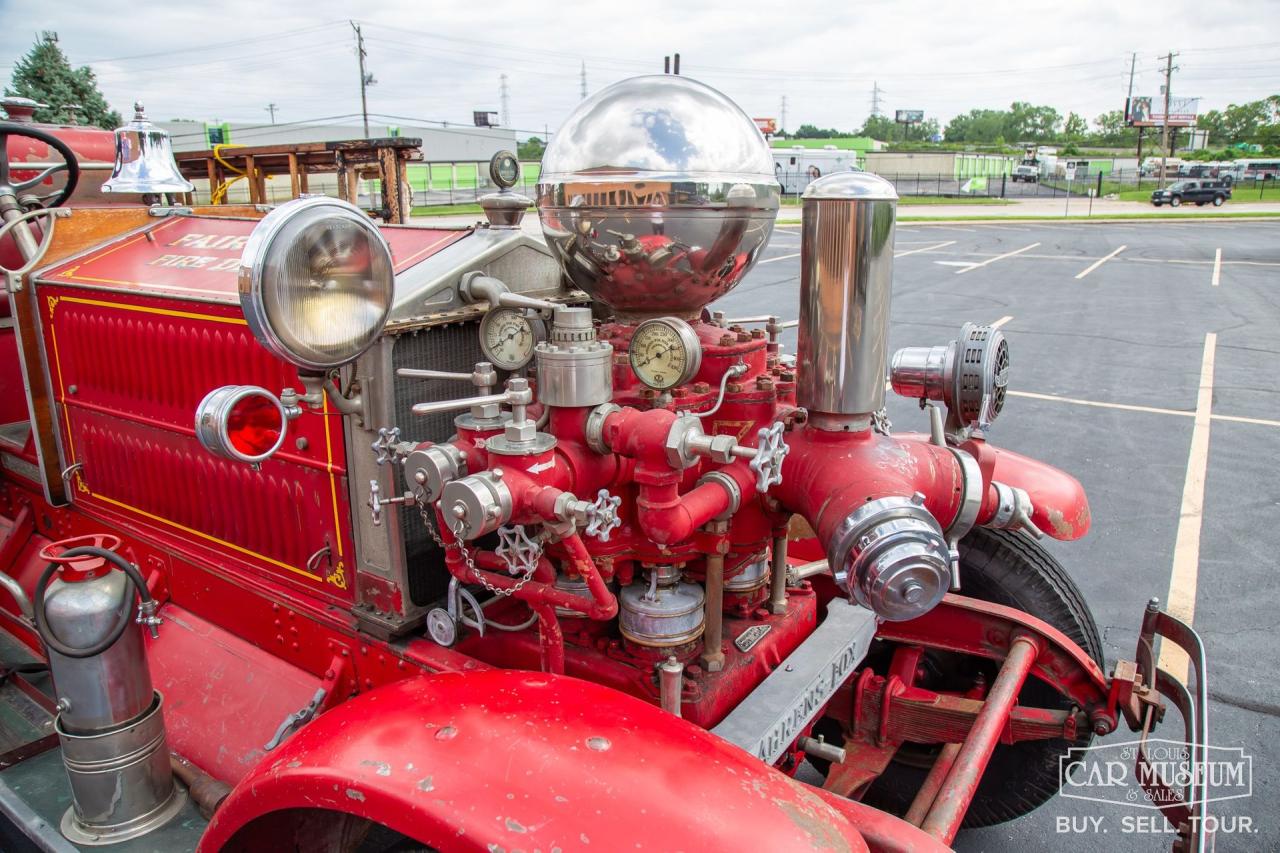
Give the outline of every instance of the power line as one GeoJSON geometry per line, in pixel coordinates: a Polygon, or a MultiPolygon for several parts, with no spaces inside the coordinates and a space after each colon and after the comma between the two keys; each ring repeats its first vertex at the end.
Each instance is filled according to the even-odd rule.
{"type": "Polygon", "coordinates": [[[175,55],[188,55],[193,52],[198,52],[266,41],[274,42],[300,34],[313,32],[343,23],[340,19],[286,31],[274,31],[267,35],[239,39],[193,46],[186,44],[180,49],[162,51],[118,57],[113,57],[90,60],[86,63],[90,65],[123,62],[155,57],[175,55]]]}

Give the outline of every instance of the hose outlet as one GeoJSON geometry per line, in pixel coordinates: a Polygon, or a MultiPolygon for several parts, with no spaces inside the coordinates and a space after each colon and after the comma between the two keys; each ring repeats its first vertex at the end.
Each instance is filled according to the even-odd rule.
{"type": "Polygon", "coordinates": [[[911,497],[887,497],[867,502],[846,517],[832,537],[828,551],[830,564],[834,567],[836,580],[847,592],[851,601],[869,608],[886,621],[905,621],[919,617],[934,608],[947,592],[951,582],[951,552],[939,523],[923,505],[924,496],[918,493],[911,497]]]}

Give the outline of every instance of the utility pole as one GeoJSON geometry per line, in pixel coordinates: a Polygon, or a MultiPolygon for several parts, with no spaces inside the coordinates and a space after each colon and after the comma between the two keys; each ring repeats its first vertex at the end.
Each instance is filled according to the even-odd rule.
{"type": "Polygon", "coordinates": [[[1169,150],[1169,116],[1171,77],[1174,68],[1172,61],[1177,54],[1171,52],[1165,57],[1166,63],[1164,93],[1164,107],[1162,127],[1161,185],[1162,187],[1166,178],[1166,160],[1169,150]]]}
{"type": "Polygon", "coordinates": [[[783,95],[781,98],[780,121],[779,129],[781,132],[785,132],[787,121],[787,96],[783,95]]]}
{"type": "Polygon", "coordinates": [[[267,105],[264,109],[270,113],[271,124],[275,125],[275,113],[279,106],[273,102],[267,105]]]}
{"type": "Polygon", "coordinates": [[[503,127],[510,127],[508,86],[507,81],[509,77],[504,73],[500,75],[500,91],[501,119],[503,127]]]}
{"type": "Polygon", "coordinates": [[[585,61],[583,61],[581,65],[580,74],[580,100],[585,100],[587,96],[587,75],[585,67],[585,61]]]}
{"type": "MultiPolygon", "coordinates": [[[[1132,108],[1132,95],[1136,63],[1136,51],[1131,56],[1131,66],[1129,78],[1128,94],[1126,99],[1124,115],[1125,123],[1129,122],[1132,108]]],[[[1139,172],[1141,171],[1142,160],[1141,156],[1142,152],[1143,127],[1139,126],[1137,129],[1137,150],[1136,154],[1139,172]]]]}
{"type": "Polygon", "coordinates": [[[353,21],[349,21],[357,39],[357,51],[360,79],[361,100],[364,137],[369,138],[369,126],[367,104],[367,86],[375,82],[372,75],[366,72],[365,61],[367,54],[364,44],[361,27],[353,21]]]}
{"type": "Polygon", "coordinates": [[[871,116],[879,116],[881,113],[881,106],[880,95],[881,91],[878,87],[878,81],[873,81],[873,89],[871,103],[871,116]]]}

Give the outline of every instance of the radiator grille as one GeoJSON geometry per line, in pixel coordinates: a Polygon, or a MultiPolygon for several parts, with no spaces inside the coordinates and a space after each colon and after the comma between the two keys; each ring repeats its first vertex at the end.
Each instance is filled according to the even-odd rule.
{"type": "MultiPolygon", "coordinates": [[[[484,359],[479,343],[478,320],[406,332],[395,343],[392,354],[393,366],[470,373],[475,363],[484,359]]],[[[395,376],[393,384],[395,423],[401,427],[401,440],[443,442],[455,435],[454,418],[462,412],[439,413],[427,416],[415,416],[411,411],[412,404],[452,399],[473,395],[477,390],[467,382],[411,379],[395,376]]],[[[409,572],[411,600],[420,607],[444,596],[448,581],[439,548],[430,537],[417,511],[401,513],[403,538],[409,572]]],[[[505,381],[507,374],[499,372],[499,382],[505,381]]]]}

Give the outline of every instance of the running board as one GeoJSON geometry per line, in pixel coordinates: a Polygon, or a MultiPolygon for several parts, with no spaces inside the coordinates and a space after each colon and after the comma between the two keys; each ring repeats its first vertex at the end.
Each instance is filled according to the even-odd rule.
{"type": "Polygon", "coordinates": [[[871,610],[834,598],[827,606],[827,617],[810,636],[802,643],[711,732],[750,752],[769,765],[775,763],[805,728],[823,709],[832,695],[850,678],[865,656],[876,633],[879,622],[871,610]]]}

